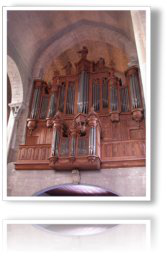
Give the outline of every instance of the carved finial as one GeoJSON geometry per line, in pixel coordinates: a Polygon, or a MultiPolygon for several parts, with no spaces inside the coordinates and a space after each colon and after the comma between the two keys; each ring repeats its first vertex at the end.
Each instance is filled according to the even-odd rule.
{"type": "Polygon", "coordinates": [[[68,63],[62,68],[65,69],[66,75],[71,75],[72,71],[72,65],[70,61],[66,62],[68,63]]]}
{"type": "Polygon", "coordinates": [[[87,58],[88,50],[86,46],[83,46],[82,50],[78,51],[78,52],[81,56],[82,59],[86,59],[87,58]]]}

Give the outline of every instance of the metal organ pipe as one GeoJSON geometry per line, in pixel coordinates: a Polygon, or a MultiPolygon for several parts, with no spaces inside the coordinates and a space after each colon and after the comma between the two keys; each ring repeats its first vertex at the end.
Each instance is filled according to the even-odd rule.
{"type": "Polygon", "coordinates": [[[110,105],[111,103],[110,107],[111,105],[111,111],[117,111],[118,109],[118,97],[117,88],[113,86],[111,86],[111,100],[110,105]]]}
{"type": "Polygon", "coordinates": [[[71,156],[74,157],[75,157],[75,153],[76,143],[76,139],[74,133],[71,138],[71,156]]]}
{"type": "Polygon", "coordinates": [[[49,97],[47,96],[43,96],[42,99],[42,103],[40,117],[41,119],[45,119],[47,114],[48,107],[49,97]]]}
{"type": "Polygon", "coordinates": [[[59,152],[58,147],[59,149],[59,143],[60,139],[59,132],[56,127],[53,131],[54,135],[53,133],[52,147],[51,151],[52,149],[52,156],[57,156],[58,158],[59,152]]]}
{"type": "Polygon", "coordinates": [[[38,86],[38,88],[35,88],[33,98],[32,108],[31,113],[31,117],[32,119],[36,119],[37,117],[39,106],[40,98],[40,94],[41,90],[38,86]]]}
{"type": "Polygon", "coordinates": [[[79,86],[78,103],[78,112],[83,113],[88,113],[88,97],[89,81],[89,76],[87,72],[86,71],[82,71],[80,77],[79,82],[79,86]]]}
{"type": "Polygon", "coordinates": [[[59,102],[59,110],[62,112],[64,112],[64,103],[65,89],[65,83],[61,83],[63,84],[61,85],[59,93],[60,93],[59,102]]]}
{"type": "Polygon", "coordinates": [[[103,108],[108,108],[108,81],[105,77],[105,79],[103,79],[102,94],[102,98],[103,108]]]}
{"type": "Polygon", "coordinates": [[[100,109],[100,87],[99,80],[96,81],[95,79],[93,82],[92,90],[93,88],[92,93],[92,104],[94,108],[94,109],[97,113],[100,109]]]}
{"type": "Polygon", "coordinates": [[[95,155],[96,153],[96,127],[92,127],[90,128],[89,139],[89,154],[91,155],[95,155]]]}
{"type": "Polygon", "coordinates": [[[132,74],[130,77],[130,83],[131,97],[132,107],[133,109],[138,108],[142,107],[141,106],[141,101],[139,87],[138,79],[136,75],[137,74],[132,74]]]}
{"type": "Polygon", "coordinates": [[[51,96],[49,110],[48,117],[53,117],[55,115],[56,111],[56,99],[55,94],[54,92],[51,96]]]}
{"type": "Polygon", "coordinates": [[[128,94],[128,88],[126,87],[124,88],[122,88],[121,91],[121,111],[124,112],[128,112],[129,110],[129,101],[128,97],[129,99],[128,94]]]}
{"type": "Polygon", "coordinates": [[[66,114],[74,114],[74,109],[75,93],[75,86],[74,82],[69,82],[67,97],[66,110],[66,114]]]}

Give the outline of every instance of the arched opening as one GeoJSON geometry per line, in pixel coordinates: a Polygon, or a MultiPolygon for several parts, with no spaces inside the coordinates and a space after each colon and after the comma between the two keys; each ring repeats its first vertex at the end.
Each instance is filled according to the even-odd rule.
{"type": "Polygon", "coordinates": [[[64,184],[62,185],[54,186],[47,188],[44,189],[34,194],[36,195],[33,196],[118,196],[118,195],[109,190],[96,186],[91,185],[79,184],[64,184]]]}

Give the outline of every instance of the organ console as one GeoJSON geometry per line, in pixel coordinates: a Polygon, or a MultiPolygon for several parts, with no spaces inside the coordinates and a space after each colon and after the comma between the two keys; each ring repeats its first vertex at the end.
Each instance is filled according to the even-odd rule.
{"type": "Polygon", "coordinates": [[[64,67],[66,75],[61,75],[55,70],[52,82],[50,83],[40,79],[34,79],[33,86],[32,99],[30,103],[30,111],[27,121],[26,140],[25,145],[20,145],[17,160],[15,164],[16,170],[47,170],[51,169],[58,170],[98,170],[102,168],[145,166],[145,121],[143,113],[143,101],[139,76],[139,71],[137,67],[131,67],[119,76],[113,66],[107,67],[103,58],[99,58],[98,62],[92,62],[87,59],[88,50],[85,46],[78,52],[81,56],[79,62],[75,64],[76,72],[72,75],[72,63],[70,62],[64,67]]]}

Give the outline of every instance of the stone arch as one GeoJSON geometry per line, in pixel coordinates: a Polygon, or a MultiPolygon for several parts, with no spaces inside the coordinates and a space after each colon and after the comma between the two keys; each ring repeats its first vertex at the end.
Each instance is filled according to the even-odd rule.
{"type": "Polygon", "coordinates": [[[136,56],[136,47],[133,41],[131,41],[129,37],[119,29],[111,25],[106,24],[102,22],[96,22],[88,20],[81,20],[77,22],[68,26],[57,33],[46,42],[44,47],[38,52],[38,56],[36,56],[36,60],[34,64],[34,71],[33,76],[38,77],[42,68],[43,70],[48,64],[54,56],[57,57],[61,54],[68,49],[73,47],[76,43],[81,44],[84,40],[97,41],[104,41],[109,44],[115,46],[119,47],[125,50],[129,58],[136,56]]]}

